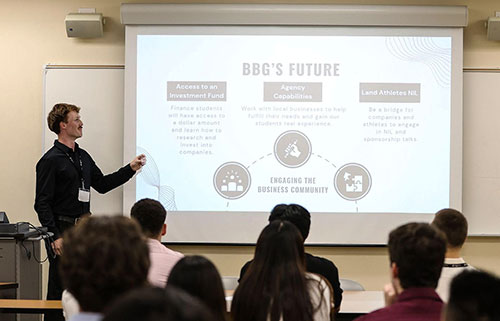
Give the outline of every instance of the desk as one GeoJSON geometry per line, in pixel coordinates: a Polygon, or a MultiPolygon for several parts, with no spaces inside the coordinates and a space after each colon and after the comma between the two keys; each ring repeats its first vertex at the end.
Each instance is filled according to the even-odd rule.
{"type": "MultiPolygon", "coordinates": [[[[358,316],[368,313],[385,306],[383,291],[344,291],[340,310],[338,315],[337,320],[351,320],[358,316]]],[[[230,311],[231,304],[234,292],[234,290],[225,290],[227,311],[230,311]]]]}
{"type": "Polygon", "coordinates": [[[62,310],[62,304],[60,300],[34,300],[12,299],[0,299],[0,313],[9,313],[32,314],[42,314],[48,311],[57,310],[62,310]]]}
{"type": "Polygon", "coordinates": [[[384,295],[383,291],[343,291],[343,299],[341,305],[340,313],[350,313],[365,314],[380,308],[384,307],[384,295]]]}
{"type": "Polygon", "coordinates": [[[359,316],[360,316],[381,308],[385,306],[384,297],[383,291],[344,291],[340,310],[337,317],[337,321],[352,320],[359,316]]]}

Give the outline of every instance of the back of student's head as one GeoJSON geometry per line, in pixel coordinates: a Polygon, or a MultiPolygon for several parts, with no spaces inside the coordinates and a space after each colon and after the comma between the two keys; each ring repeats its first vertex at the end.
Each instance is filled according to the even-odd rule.
{"type": "Polygon", "coordinates": [[[486,272],[473,270],[465,270],[456,276],[451,283],[449,300],[445,312],[445,321],[469,321],[473,320],[484,321],[500,321],[500,306],[499,302],[500,294],[500,279],[486,272]]]}
{"type": "Polygon", "coordinates": [[[178,261],[170,273],[166,288],[175,287],[184,290],[189,294],[201,300],[219,319],[223,319],[226,314],[226,304],[224,291],[220,275],[213,263],[203,256],[187,256],[178,261]]]}
{"type": "Polygon", "coordinates": [[[273,209],[268,219],[269,223],[275,220],[285,220],[290,222],[294,224],[299,230],[301,234],[304,241],[308,236],[310,228],[311,222],[311,217],[309,211],[302,206],[297,204],[277,204],[273,209]]]}
{"type": "Polygon", "coordinates": [[[179,289],[172,287],[166,289],[156,288],[143,288],[132,291],[117,300],[111,307],[104,317],[103,321],[200,321],[224,321],[213,317],[206,306],[202,302],[179,289]]]}
{"type": "Polygon", "coordinates": [[[64,234],[63,253],[60,266],[62,281],[68,290],[80,304],[82,311],[95,312],[100,312],[117,297],[129,290],[145,285],[147,281],[147,276],[150,263],[147,245],[137,223],[130,219],[122,216],[108,217],[102,216],[100,217],[92,217],[85,219],[64,234]]]}
{"type": "Polygon", "coordinates": [[[388,242],[389,254],[391,263],[395,263],[398,269],[398,277],[404,289],[414,287],[429,287],[436,288],[444,261],[446,249],[446,245],[443,233],[427,223],[407,223],[391,231],[388,242]]]}
{"type": "Polygon", "coordinates": [[[309,299],[305,276],[305,265],[303,241],[302,237],[295,225],[287,221],[275,220],[263,229],[257,241],[254,258],[236,290],[232,302],[231,313],[235,321],[251,321],[279,320],[282,316],[283,320],[312,320],[312,304],[309,299]]]}
{"type": "Polygon", "coordinates": [[[131,217],[138,221],[145,235],[152,238],[157,237],[161,233],[164,222],[165,224],[166,215],[166,211],[161,203],[152,199],[146,198],[140,200],[135,203],[131,209],[131,217]]]}
{"type": "Polygon", "coordinates": [[[281,270],[286,266],[292,264],[304,269],[305,256],[304,252],[303,239],[299,231],[294,224],[286,220],[273,220],[262,231],[257,241],[254,258],[249,271],[255,270],[259,266],[265,269],[281,270]]]}
{"type": "Polygon", "coordinates": [[[446,208],[448,209],[443,209],[437,212],[434,219],[432,223],[435,226],[445,234],[447,242],[448,247],[453,248],[458,248],[462,247],[466,239],[468,230],[468,224],[466,219],[464,215],[458,211],[454,209],[446,208]]]}

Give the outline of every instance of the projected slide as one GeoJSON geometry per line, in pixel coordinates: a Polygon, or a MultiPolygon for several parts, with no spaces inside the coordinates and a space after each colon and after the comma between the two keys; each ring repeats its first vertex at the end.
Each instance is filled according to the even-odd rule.
{"type": "Polygon", "coordinates": [[[299,203],[315,213],[431,213],[450,204],[450,117],[451,37],[333,36],[138,35],[137,40],[137,81],[136,140],[138,152],[146,153],[149,161],[136,180],[136,198],[149,197],[159,199],[168,210],[196,212],[267,212],[278,203],[299,203]]]}

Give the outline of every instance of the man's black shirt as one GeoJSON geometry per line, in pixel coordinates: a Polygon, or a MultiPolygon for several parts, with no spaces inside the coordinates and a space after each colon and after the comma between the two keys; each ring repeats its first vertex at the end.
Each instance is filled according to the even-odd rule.
{"type": "MultiPolygon", "coordinates": [[[[331,286],[332,284],[335,307],[340,307],[342,299],[342,293],[343,291],[340,286],[339,276],[337,267],[335,266],[333,262],[327,259],[311,255],[312,254],[305,253],[306,268],[307,272],[318,274],[326,278],[330,282],[331,286]]],[[[240,282],[253,260],[248,262],[241,268],[239,282],[240,282]]]]}
{"type": "Polygon", "coordinates": [[[36,166],[36,188],[35,209],[38,214],[41,225],[47,227],[50,232],[54,233],[54,239],[60,238],[60,232],[56,225],[55,220],[58,215],[77,218],[82,215],[90,212],[90,202],[79,202],[78,197],[79,190],[82,186],[82,178],[86,189],[93,188],[100,193],[105,193],[119,186],[129,180],[135,173],[128,164],[114,173],[104,176],[89,154],[75,143],[75,151],[56,140],[53,147],[43,155],[36,166]],[[80,158],[82,164],[80,168],[80,158]]]}

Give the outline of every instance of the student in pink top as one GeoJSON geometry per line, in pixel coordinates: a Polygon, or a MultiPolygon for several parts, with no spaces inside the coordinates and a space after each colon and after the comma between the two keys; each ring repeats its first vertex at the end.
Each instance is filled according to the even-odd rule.
{"type": "Polygon", "coordinates": [[[141,227],[143,232],[148,239],[147,241],[148,245],[151,264],[148,276],[149,282],[154,286],[161,287],[165,287],[169,274],[173,267],[184,255],[168,248],[161,243],[161,238],[166,234],[167,226],[165,222],[167,213],[161,203],[155,200],[146,198],[140,200],[134,204],[131,210],[131,217],[137,221],[141,227]]]}

